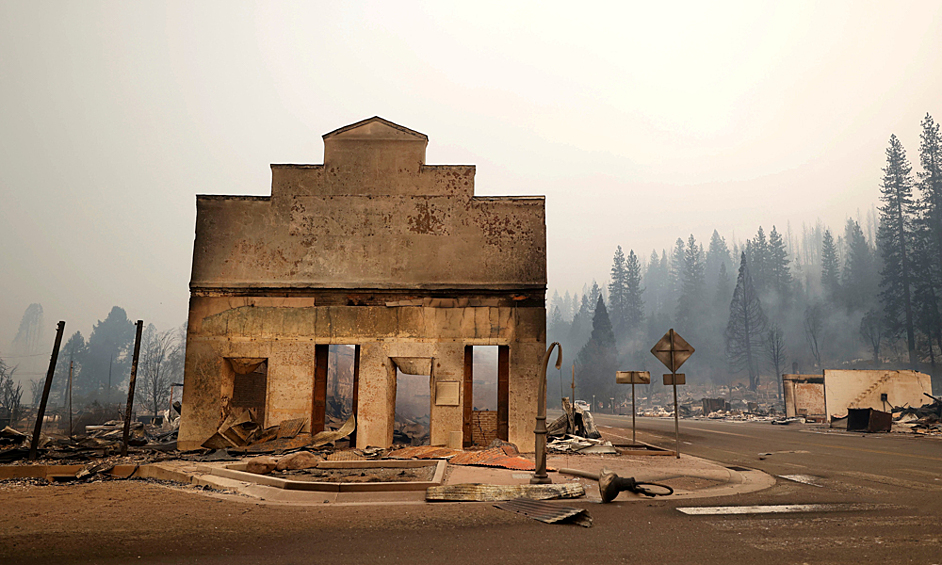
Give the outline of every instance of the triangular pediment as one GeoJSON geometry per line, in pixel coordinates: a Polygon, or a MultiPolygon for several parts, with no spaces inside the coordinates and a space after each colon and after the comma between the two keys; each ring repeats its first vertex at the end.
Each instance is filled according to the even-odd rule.
{"type": "Polygon", "coordinates": [[[323,135],[324,141],[330,138],[343,139],[382,140],[429,141],[426,135],[376,116],[369,118],[340,128],[323,135]]]}

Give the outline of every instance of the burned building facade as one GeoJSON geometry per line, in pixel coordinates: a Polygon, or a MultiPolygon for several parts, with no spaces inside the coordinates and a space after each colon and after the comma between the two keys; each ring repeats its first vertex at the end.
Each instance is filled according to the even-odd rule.
{"type": "Polygon", "coordinates": [[[545,347],[546,240],[544,197],[475,197],[473,165],[425,165],[427,136],[374,116],[324,135],[323,165],[272,165],[271,196],[198,196],[187,334],[185,381],[179,443],[181,449],[196,448],[211,436],[234,407],[251,408],[265,427],[302,417],[305,432],[324,430],[329,346],[346,344],[355,348],[352,410],[357,419],[356,446],[390,446],[393,437],[398,373],[429,376],[430,443],[458,447],[471,444],[472,421],[493,421],[497,436],[523,446],[532,442],[540,363],[545,347]],[[472,347],[497,346],[497,418],[474,419],[472,347]]]}

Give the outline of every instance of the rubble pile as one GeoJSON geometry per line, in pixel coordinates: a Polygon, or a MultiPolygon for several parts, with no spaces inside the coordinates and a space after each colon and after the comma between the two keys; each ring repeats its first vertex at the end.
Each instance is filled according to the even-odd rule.
{"type": "Polygon", "coordinates": [[[303,431],[305,418],[285,420],[278,424],[267,428],[261,428],[256,409],[234,408],[222,422],[215,433],[201,445],[205,448],[215,450],[226,450],[230,453],[264,453],[281,452],[304,447],[316,448],[332,444],[350,435],[356,429],[355,419],[352,415],[336,429],[329,429],[313,434],[303,431]]]}
{"type": "Polygon", "coordinates": [[[908,407],[893,408],[893,431],[901,431],[925,434],[942,434],[942,399],[925,394],[934,401],[917,408],[908,407]]]}
{"type": "Polygon", "coordinates": [[[428,415],[423,415],[412,419],[401,417],[396,415],[393,439],[394,444],[411,445],[428,445],[430,437],[430,423],[428,415]]]}
{"type": "MultiPolygon", "coordinates": [[[[56,434],[42,434],[38,443],[38,456],[42,459],[60,462],[72,462],[111,457],[120,452],[122,446],[124,423],[120,421],[109,421],[104,424],[86,426],[86,433],[70,437],[56,434]]],[[[177,428],[166,431],[159,427],[136,422],[131,425],[128,444],[144,451],[166,452],[176,450],[177,428]]],[[[33,435],[7,427],[0,431],[0,463],[16,462],[27,458],[33,435]]]]}
{"type": "Polygon", "coordinates": [[[601,435],[594,423],[591,413],[578,406],[572,406],[567,398],[563,398],[562,403],[564,414],[547,426],[547,432],[548,438],[547,449],[554,452],[565,453],[579,453],[588,454],[609,453],[613,454],[617,453],[610,442],[601,440],[601,435]]]}

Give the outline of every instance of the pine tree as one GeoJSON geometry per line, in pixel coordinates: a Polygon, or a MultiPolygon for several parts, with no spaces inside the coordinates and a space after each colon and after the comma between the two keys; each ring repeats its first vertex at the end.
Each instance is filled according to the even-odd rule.
{"type": "Polygon", "coordinates": [[[586,295],[582,295],[579,309],[574,316],[567,338],[568,344],[572,347],[571,351],[576,351],[582,348],[588,340],[590,336],[592,315],[591,309],[586,295]]]}
{"type": "Polygon", "coordinates": [[[626,303],[625,310],[627,325],[627,332],[629,335],[640,330],[644,317],[644,302],[642,296],[645,289],[642,286],[641,264],[633,250],[630,250],[626,263],[626,303]]]}
{"type": "Polygon", "coordinates": [[[568,289],[563,296],[563,307],[561,312],[563,319],[570,323],[577,311],[578,306],[578,302],[575,297],[570,295],[568,289]]]}
{"type": "Polygon", "coordinates": [[[590,307],[590,312],[594,315],[594,308],[597,303],[598,299],[601,295],[601,289],[596,281],[593,279],[591,288],[588,293],[588,299],[590,307]]]}
{"type": "Polygon", "coordinates": [[[682,293],[683,281],[683,275],[685,256],[685,245],[682,239],[678,238],[672,251],[670,262],[670,298],[667,306],[676,308],[680,297],[682,293]]]}
{"type": "Polygon", "coordinates": [[[843,301],[849,311],[866,311],[873,307],[878,293],[878,276],[874,261],[873,253],[859,224],[852,219],[848,219],[844,238],[847,248],[847,252],[842,274],[841,284],[843,301]]]}
{"type": "Polygon", "coordinates": [[[936,365],[934,343],[942,344],[942,316],[940,312],[938,295],[942,290],[936,285],[937,275],[940,266],[934,259],[931,228],[927,211],[921,208],[921,213],[914,223],[912,258],[913,289],[912,298],[915,326],[925,338],[916,341],[920,353],[928,356],[933,372],[936,365]]]}
{"type": "Polygon", "coordinates": [[[920,138],[920,163],[923,170],[918,173],[919,185],[922,194],[921,203],[921,208],[929,238],[929,243],[931,250],[934,254],[934,262],[938,265],[942,265],[942,135],[939,124],[934,122],[933,118],[927,114],[921,124],[923,128],[920,138]]]}
{"type": "Polygon", "coordinates": [[[577,357],[577,377],[582,384],[583,391],[587,395],[593,394],[604,400],[614,396],[614,377],[617,365],[615,339],[605,303],[600,295],[597,301],[592,321],[592,330],[590,339],[580,351],[577,357]]]}
{"type": "Polygon", "coordinates": [[[757,233],[751,242],[751,257],[749,257],[754,282],[757,292],[763,293],[771,287],[770,265],[770,257],[769,246],[762,226],[759,226],[757,233]]]}
{"type": "MultiPolygon", "coordinates": [[[[928,113],[921,124],[923,129],[920,138],[920,162],[922,169],[917,176],[921,195],[919,203],[919,216],[915,226],[916,238],[916,256],[913,262],[920,272],[915,279],[914,299],[918,302],[915,309],[924,313],[923,323],[934,336],[938,345],[942,350],[942,321],[939,314],[939,300],[942,296],[942,134],[939,126],[928,113]]],[[[930,358],[934,361],[930,344],[930,358]]]]}
{"type": "Polygon", "coordinates": [[[663,295],[664,291],[661,273],[661,264],[656,250],[653,250],[644,274],[644,285],[647,292],[648,300],[648,305],[652,313],[657,312],[662,308],[663,295]]]}
{"type": "Polygon", "coordinates": [[[912,194],[913,181],[910,166],[903,147],[895,135],[891,135],[889,147],[886,151],[887,159],[881,190],[880,224],[878,234],[884,266],[881,276],[881,301],[886,320],[887,329],[890,335],[901,335],[905,333],[910,366],[915,368],[917,364],[915,329],[912,301],[912,268],[910,263],[913,247],[914,204],[912,194]]]}
{"type": "Polygon", "coordinates": [[[683,328],[688,330],[698,325],[704,305],[705,280],[702,249],[697,243],[692,233],[688,239],[684,254],[681,291],[678,301],[676,317],[677,323],[683,328]]]}
{"type": "Polygon", "coordinates": [[[774,225],[769,235],[767,264],[769,280],[771,285],[771,289],[777,293],[780,298],[787,299],[791,293],[793,282],[789,267],[789,261],[787,252],[784,241],[774,225]]]}
{"type": "Polygon", "coordinates": [[[54,375],[51,396],[55,398],[59,406],[64,406],[67,398],[69,382],[69,364],[72,363],[72,372],[73,384],[78,379],[83,367],[87,350],[86,342],[81,333],[77,331],[61,346],[54,375]]]}
{"type": "Polygon", "coordinates": [[[822,241],[821,259],[822,263],[821,284],[825,296],[830,302],[834,302],[838,300],[840,295],[840,267],[837,253],[837,249],[832,235],[829,230],[825,230],[822,241]]]}
{"type": "Polygon", "coordinates": [[[565,342],[568,332],[568,326],[562,318],[560,306],[552,307],[552,311],[549,323],[547,329],[547,341],[551,343],[555,341],[563,343],[565,342]]]}
{"type": "Polygon", "coordinates": [[[627,282],[626,261],[621,246],[617,246],[613,259],[613,265],[611,269],[611,281],[609,285],[609,303],[611,307],[611,319],[614,331],[618,338],[623,338],[628,330],[627,299],[627,282]]]}
{"type": "Polygon", "coordinates": [[[725,267],[727,273],[731,267],[730,251],[724,238],[720,236],[717,230],[714,230],[710,240],[706,254],[705,269],[705,277],[707,281],[716,281],[721,267],[725,267]]]}
{"type": "Polygon", "coordinates": [[[716,279],[714,291],[714,302],[720,305],[724,305],[731,300],[732,288],[730,279],[725,264],[721,264],[716,279]]]}
{"type": "Polygon", "coordinates": [[[129,320],[124,309],[115,305],[104,320],[98,321],[94,326],[88,340],[84,366],[79,379],[74,380],[74,389],[83,394],[89,394],[99,398],[103,396],[107,400],[109,395],[114,394],[118,384],[128,378],[131,360],[131,350],[135,336],[133,323],[129,320]]]}
{"type": "Polygon", "coordinates": [[[732,370],[737,371],[745,369],[748,373],[750,390],[755,391],[759,380],[757,358],[762,350],[767,330],[767,320],[763,311],[749,271],[745,253],[743,252],[736,285],[730,305],[729,318],[725,334],[727,360],[732,370]]]}
{"type": "Polygon", "coordinates": [[[554,289],[553,295],[550,300],[549,305],[549,310],[551,311],[556,308],[562,308],[562,299],[559,294],[558,290],[554,289]]]}

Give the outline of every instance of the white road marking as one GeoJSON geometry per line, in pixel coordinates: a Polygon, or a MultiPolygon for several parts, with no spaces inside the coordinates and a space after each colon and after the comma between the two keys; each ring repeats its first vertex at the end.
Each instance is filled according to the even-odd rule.
{"type": "Polygon", "coordinates": [[[737,506],[697,507],[681,507],[677,508],[680,512],[690,515],[730,515],[753,514],[794,513],[851,511],[873,510],[885,507],[885,505],[869,504],[798,504],[794,505],[771,505],[737,506]]]}

